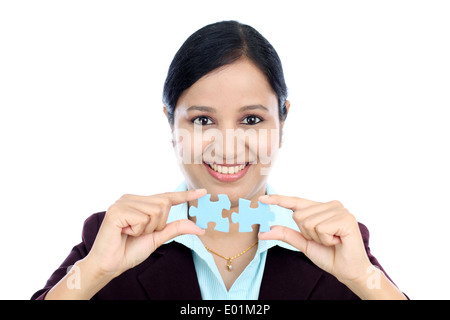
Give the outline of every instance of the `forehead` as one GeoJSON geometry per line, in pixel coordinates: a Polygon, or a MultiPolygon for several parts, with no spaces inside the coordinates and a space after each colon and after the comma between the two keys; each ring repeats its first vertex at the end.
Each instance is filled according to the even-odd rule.
{"type": "Polygon", "coordinates": [[[175,112],[180,111],[194,105],[210,106],[222,110],[230,110],[239,109],[243,106],[260,104],[265,106],[270,109],[273,108],[277,109],[278,100],[276,95],[263,72],[249,60],[241,58],[235,62],[213,71],[201,78],[182,94],[179,98],[175,112]]]}

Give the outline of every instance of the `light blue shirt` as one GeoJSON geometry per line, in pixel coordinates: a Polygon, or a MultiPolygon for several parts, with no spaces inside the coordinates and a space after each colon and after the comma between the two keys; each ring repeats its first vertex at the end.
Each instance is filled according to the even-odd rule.
{"type": "MultiPolygon", "coordinates": [[[[195,235],[186,234],[176,237],[168,242],[175,241],[191,249],[196,272],[202,297],[205,300],[257,300],[258,298],[266,260],[268,249],[277,245],[295,251],[299,250],[281,241],[271,240],[260,240],[258,246],[257,251],[253,259],[232,285],[228,292],[211,253],[207,251],[200,239],[195,235]]],[[[275,205],[270,205],[270,209],[274,213],[275,219],[268,225],[282,225],[297,230],[299,229],[292,218],[292,211],[275,205]]],[[[178,220],[188,218],[188,205],[186,201],[185,203],[179,205],[173,206],[169,212],[168,223],[178,220]]],[[[183,191],[187,190],[187,186],[184,181],[175,191],[183,191]]],[[[276,192],[268,185],[266,190],[266,194],[273,194],[276,192]]]]}

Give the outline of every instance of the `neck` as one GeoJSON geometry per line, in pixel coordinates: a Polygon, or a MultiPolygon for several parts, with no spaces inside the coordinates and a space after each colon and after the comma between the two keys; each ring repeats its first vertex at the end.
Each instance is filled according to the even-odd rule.
{"type": "Polygon", "coordinates": [[[237,207],[233,207],[229,210],[223,210],[223,217],[228,219],[230,223],[229,226],[229,232],[224,232],[216,231],[212,226],[207,228],[204,235],[203,234],[200,238],[205,245],[213,246],[217,249],[222,248],[230,248],[230,251],[233,251],[232,248],[236,248],[238,252],[241,247],[248,246],[255,242],[258,238],[259,226],[253,226],[253,232],[239,232],[239,224],[232,223],[231,216],[232,212],[239,212],[237,207]]]}

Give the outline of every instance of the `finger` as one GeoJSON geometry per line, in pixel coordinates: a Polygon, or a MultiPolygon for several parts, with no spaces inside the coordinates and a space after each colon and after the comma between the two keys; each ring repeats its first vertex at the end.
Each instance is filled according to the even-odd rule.
{"type": "Polygon", "coordinates": [[[314,241],[313,237],[310,234],[303,224],[298,224],[299,229],[301,234],[303,235],[306,240],[309,240],[314,241]]]}
{"type": "Polygon", "coordinates": [[[194,200],[200,198],[206,194],[206,189],[191,189],[191,190],[175,192],[169,192],[157,194],[149,196],[138,195],[130,194],[126,194],[121,197],[118,201],[127,201],[132,200],[145,202],[156,203],[164,202],[168,200],[170,201],[170,205],[177,205],[185,202],[194,200]]]}
{"type": "Polygon", "coordinates": [[[136,237],[141,235],[145,229],[145,228],[149,221],[149,216],[133,208],[126,208],[116,220],[115,223],[116,226],[122,229],[122,233],[132,236],[136,237]]]}
{"type": "Polygon", "coordinates": [[[299,232],[290,228],[283,226],[273,226],[269,232],[263,232],[258,235],[259,239],[264,240],[279,240],[287,243],[298,249],[302,252],[307,253],[308,240],[299,232]]]}
{"type": "Polygon", "coordinates": [[[205,195],[206,193],[206,189],[195,189],[197,190],[192,190],[177,192],[170,192],[149,196],[131,195],[129,194],[125,195],[120,199],[128,204],[127,205],[143,212],[150,216],[151,220],[149,224],[145,229],[145,233],[149,233],[155,230],[160,231],[165,227],[171,207],[178,204],[197,199],[205,195]]]}
{"type": "Polygon", "coordinates": [[[298,223],[302,223],[305,220],[311,216],[315,215],[318,213],[327,211],[332,210],[337,210],[344,209],[343,205],[340,202],[336,201],[329,201],[331,202],[321,203],[320,202],[303,209],[294,211],[293,215],[293,219],[298,223]]]}
{"type": "Polygon", "coordinates": [[[168,214],[165,214],[159,218],[158,223],[156,225],[154,230],[159,231],[163,230],[166,225],[168,217],[168,214]]]}
{"type": "Polygon", "coordinates": [[[195,200],[205,195],[206,195],[206,189],[194,189],[190,190],[177,192],[168,192],[156,195],[155,196],[169,199],[171,203],[171,205],[177,205],[186,202],[195,200]]]}
{"type": "Polygon", "coordinates": [[[260,196],[258,200],[266,204],[271,204],[278,205],[285,208],[290,209],[294,211],[303,209],[319,203],[319,202],[314,201],[296,197],[280,195],[276,194],[271,194],[273,195],[268,195],[260,196]]]}
{"type": "MultiPolygon", "coordinates": [[[[296,214],[301,211],[294,212],[294,219],[303,235],[309,240],[313,240],[321,244],[321,238],[317,228],[321,223],[329,219],[334,216],[338,215],[344,212],[346,212],[346,208],[339,208],[331,207],[331,209],[323,211],[319,211],[314,213],[309,212],[307,213],[302,213],[296,214]],[[301,218],[298,218],[298,214],[302,216],[301,218]]],[[[329,205],[327,206],[322,206],[318,209],[317,206],[313,206],[316,211],[321,209],[330,207],[329,205]]],[[[329,240],[325,234],[325,238],[328,244],[329,240]]],[[[306,211],[311,211],[310,208],[303,210],[306,211]]],[[[321,205],[326,205],[325,203],[321,205]]]]}
{"type": "Polygon", "coordinates": [[[331,234],[325,233],[319,233],[318,235],[320,239],[320,243],[326,246],[334,246],[340,243],[341,243],[341,241],[340,237],[331,234]]]}
{"type": "Polygon", "coordinates": [[[166,224],[169,213],[171,207],[168,200],[166,202],[168,203],[151,203],[142,201],[134,200],[127,201],[127,205],[140,211],[149,216],[149,222],[145,228],[144,233],[150,233],[156,230],[162,230],[166,224]]]}
{"type": "Polygon", "coordinates": [[[155,214],[155,213],[159,214],[161,210],[161,206],[157,203],[150,202],[146,201],[142,201],[141,199],[135,199],[131,200],[127,200],[126,205],[142,212],[148,215],[155,214]]]}
{"type": "Polygon", "coordinates": [[[158,230],[158,226],[161,219],[160,217],[156,216],[150,216],[150,219],[148,224],[147,224],[143,233],[148,234],[158,230]]]}
{"type": "Polygon", "coordinates": [[[172,206],[184,203],[190,201],[198,199],[206,194],[206,189],[193,189],[195,190],[190,190],[179,192],[169,192],[157,195],[156,196],[162,200],[161,204],[163,211],[156,228],[157,231],[160,231],[165,228],[169,213],[172,206]]]}
{"type": "Polygon", "coordinates": [[[317,225],[316,229],[319,234],[324,245],[334,245],[338,243],[342,242],[342,240],[353,232],[360,234],[359,233],[359,229],[356,220],[353,215],[347,212],[340,212],[342,213],[333,216],[317,225]]]}
{"type": "Polygon", "coordinates": [[[154,237],[155,246],[158,247],[168,241],[180,235],[185,234],[203,235],[205,232],[205,230],[198,227],[196,224],[189,220],[185,219],[174,221],[166,225],[164,229],[160,231],[154,233],[154,237]]]}

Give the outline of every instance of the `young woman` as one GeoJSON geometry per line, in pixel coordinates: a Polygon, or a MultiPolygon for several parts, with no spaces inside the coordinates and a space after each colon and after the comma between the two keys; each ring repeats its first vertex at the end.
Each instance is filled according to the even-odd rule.
{"type": "Polygon", "coordinates": [[[176,54],[169,69],[163,92],[164,111],[173,134],[173,144],[185,181],[174,191],[148,196],[127,194],[118,199],[107,211],[94,214],[86,220],[83,230],[83,241],[75,247],[59,269],[54,272],[44,288],[33,295],[33,299],[337,299],[406,299],[389,278],[368,249],[368,230],[338,201],[320,202],[278,194],[267,183],[268,175],[280,148],[282,131],[290,106],[281,63],[276,52],[269,42],[252,27],[233,21],[224,21],[204,27],[189,37],[176,54]],[[197,199],[208,193],[213,201],[220,194],[228,195],[231,205],[230,210],[223,210],[223,217],[229,220],[229,232],[216,231],[213,224],[205,229],[199,228],[188,214],[189,206],[197,206],[197,199]],[[239,198],[249,199],[255,207],[258,201],[269,205],[276,218],[270,231],[260,233],[257,225],[249,232],[239,232],[239,225],[231,222],[231,212],[239,212],[239,198]]]}

